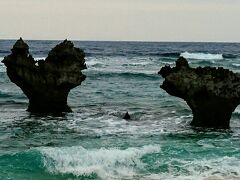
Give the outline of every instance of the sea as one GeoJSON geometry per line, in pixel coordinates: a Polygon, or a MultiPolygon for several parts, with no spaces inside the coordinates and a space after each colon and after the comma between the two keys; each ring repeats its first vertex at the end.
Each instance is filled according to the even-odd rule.
{"type": "MultiPolygon", "coordinates": [[[[28,100],[21,90],[13,83],[8,78],[4,64],[0,62],[0,180],[70,180],[97,179],[108,180],[129,179],[143,180],[147,179],[154,180],[192,180],[217,179],[240,179],[240,108],[236,108],[231,118],[230,129],[226,130],[219,130],[195,128],[191,127],[192,113],[186,102],[179,98],[170,95],[160,88],[163,78],[157,74],[160,68],[166,65],[174,66],[179,55],[187,58],[191,67],[204,66],[224,67],[236,72],[240,72],[240,44],[236,43],[143,42],[132,42],[74,41],[74,45],[84,50],[86,54],[87,69],[82,72],[88,77],[81,85],[71,90],[67,101],[73,112],[59,115],[43,114],[32,114],[26,111],[28,104],[28,100]],[[124,120],[123,116],[127,112],[131,115],[131,120],[124,120]]],[[[49,41],[29,40],[30,52],[36,60],[47,58],[48,52],[61,41],[49,41]]],[[[9,54],[15,40],[0,40],[0,59],[9,54]]]]}

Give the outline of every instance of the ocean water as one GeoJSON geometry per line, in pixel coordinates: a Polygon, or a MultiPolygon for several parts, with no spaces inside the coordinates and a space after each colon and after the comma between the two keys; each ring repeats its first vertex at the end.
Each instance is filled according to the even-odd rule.
{"type": "MultiPolygon", "coordinates": [[[[83,42],[75,41],[75,46],[83,49],[86,53],[86,62],[88,69],[83,72],[88,76],[82,84],[71,91],[68,101],[74,112],[56,116],[37,114],[31,114],[25,111],[29,101],[19,88],[9,80],[4,65],[0,62],[0,179],[19,180],[25,179],[48,180],[108,179],[173,179],[188,180],[205,179],[213,177],[221,179],[240,179],[240,107],[232,115],[230,130],[213,131],[208,129],[194,129],[189,124],[192,118],[191,111],[183,100],[169,95],[159,87],[163,80],[157,73],[161,67],[167,64],[174,65],[175,61],[180,55],[188,58],[191,66],[222,66],[240,73],[240,44],[222,43],[158,43],[136,42],[83,42]],[[133,119],[127,121],[122,118],[127,110],[133,119]]],[[[56,45],[59,41],[27,41],[30,47],[31,54],[37,59],[45,58],[49,50],[56,45]]],[[[15,41],[9,40],[0,40],[0,59],[9,54],[11,48],[15,41]]]]}

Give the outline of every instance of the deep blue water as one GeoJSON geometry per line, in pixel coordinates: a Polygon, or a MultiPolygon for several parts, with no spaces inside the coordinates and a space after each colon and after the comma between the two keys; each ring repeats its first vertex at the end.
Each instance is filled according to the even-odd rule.
{"type": "MultiPolygon", "coordinates": [[[[167,64],[174,65],[176,59],[181,55],[189,59],[191,66],[222,66],[239,73],[240,67],[240,44],[232,43],[164,43],[132,42],[83,42],[75,41],[75,46],[83,49],[86,53],[86,62],[88,69],[83,71],[87,76],[86,80],[79,86],[72,90],[67,101],[75,112],[56,117],[49,115],[33,115],[25,111],[28,104],[28,100],[19,88],[9,80],[4,65],[0,62],[0,179],[40,179],[136,179],[204,179],[210,177],[216,177],[226,179],[240,179],[240,108],[236,109],[232,116],[230,130],[213,131],[192,129],[189,125],[192,117],[191,111],[184,101],[178,98],[170,96],[159,87],[163,80],[157,73],[161,67],[167,64]],[[129,121],[121,119],[127,110],[133,119],[129,121]]],[[[30,47],[31,54],[37,59],[46,57],[50,49],[60,41],[27,41],[30,47]]],[[[0,40],[0,59],[9,54],[15,41],[9,40],[0,40]]]]}

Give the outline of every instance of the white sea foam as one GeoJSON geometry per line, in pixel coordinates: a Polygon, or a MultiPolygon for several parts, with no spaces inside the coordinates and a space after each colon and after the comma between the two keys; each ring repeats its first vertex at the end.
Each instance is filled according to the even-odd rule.
{"type": "MultiPolygon", "coordinates": [[[[45,60],[46,57],[34,57],[34,60],[38,61],[39,60],[45,60]]],[[[5,57],[0,57],[0,61],[2,61],[4,58],[5,57]]]]}
{"type": "MultiPolygon", "coordinates": [[[[151,62],[135,62],[127,61],[127,64],[126,61],[118,61],[118,66],[125,66],[123,67],[128,66],[145,66],[151,64],[153,63],[151,62]]],[[[91,60],[87,60],[86,63],[88,66],[103,65],[115,65],[110,63],[112,62],[107,61],[103,61],[102,59],[102,61],[95,59],[89,59],[91,60]]]]}
{"type": "Polygon", "coordinates": [[[131,62],[127,64],[124,63],[123,66],[145,66],[153,63],[150,62],[131,62]]]}
{"type": "Polygon", "coordinates": [[[205,60],[219,60],[223,59],[223,55],[222,54],[218,54],[202,53],[194,53],[184,52],[179,55],[185,58],[190,59],[205,60]]]}
{"type": "Polygon", "coordinates": [[[174,62],[161,61],[161,63],[165,65],[165,64],[170,65],[172,65],[176,63],[174,62]]]}
{"type": "Polygon", "coordinates": [[[236,63],[232,63],[233,66],[240,67],[240,64],[236,63]]]}
{"type": "Polygon", "coordinates": [[[137,174],[137,171],[144,168],[144,164],[141,160],[141,157],[147,154],[160,152],[160,145],[147,145],[142,147],[133,147],[126,149],[111,148],[107,149],[106,148],[94,149],[86,149],[81,146],[67,147],[57,147],[53,148],[47,147],[39,149],[42,154],[44,158],[43,162],[48,171],[52,173],[71,174],[76,175],[74,176],[97,174],[100,178],[105,179],[119,178],[128,177],[132,177],[137,174]]]}
{"type": "Polygon", "coordinates": [[[89,66],[99,65],[97,64],[101,65],[103,64],[103,63],[94,59],[90,60],[88,60],[87,59],[86,64],[89,66]]]}
{"type": "Polygon", "coordinates": [[[36,61],[41,60],[45,60],[46,57],[34,57],[35,62],[36,61]]]}
{"type": "Polygon", "coordinates": [[[220,180],[225,179],[232,180],[236,180],[240,178],[240,163],[239,158],[234,157],[230,157],[224,156],[226,157],[212,158],[208,159],[206,158],[199,160],[198,159],[185,161],[184,160],[180,161],[176,159],[172,159],[169,163],[174,165],[176,162],[180,162],[182,165],[180,166],[184,169],[184,173],[183,171],[174,171],[174,166],[173,168],[169,167],[169,172],[165,173],[157,174],[152,174],[144,178],[149,179],[161,179],[176,180],[174,179],[183,180],[188,180],[192,179],[197,180],[220,180]]]}
{"type": "Polygon", "coordinates": [[[0,58],[0,72],[6,72],[6,68],[2,62],[1,61],[2,60],[0,56],[0,58]]]}

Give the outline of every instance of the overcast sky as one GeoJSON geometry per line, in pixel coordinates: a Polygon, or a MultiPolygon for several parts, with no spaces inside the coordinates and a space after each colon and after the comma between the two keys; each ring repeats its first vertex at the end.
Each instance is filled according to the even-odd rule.
{"type": "Polygon", "coordinates": [[[25,39],[63,39],[67,38],[71,40],[120,40],[149,41],[217,41],[240,42],[240,0],[0,0],[0,39],[15,39],[21,36],[25,39]]]}

